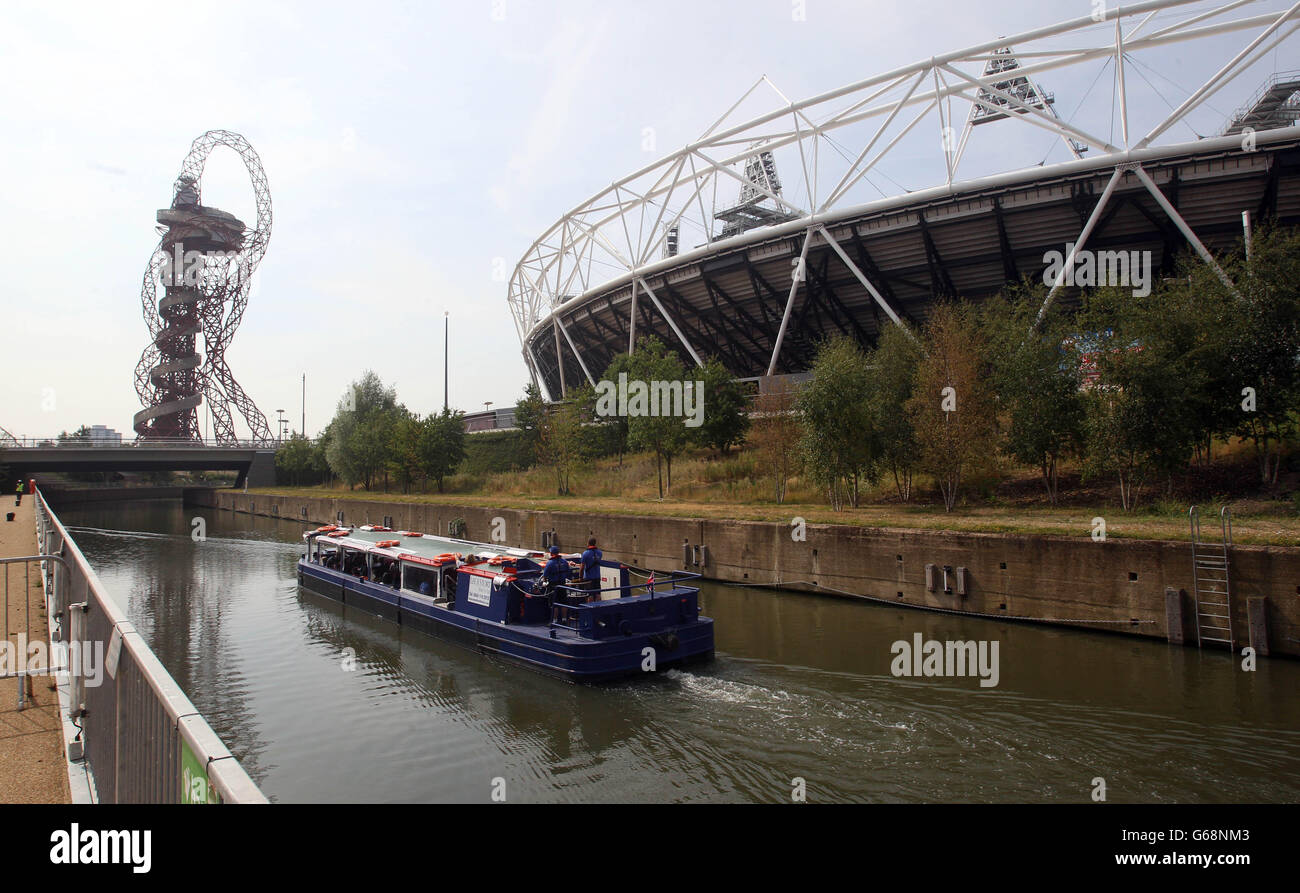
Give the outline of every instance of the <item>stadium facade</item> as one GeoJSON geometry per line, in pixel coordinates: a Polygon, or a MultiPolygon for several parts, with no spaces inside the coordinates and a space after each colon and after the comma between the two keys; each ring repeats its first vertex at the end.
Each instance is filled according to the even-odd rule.
{"type": "Polygon", "coordinates": [[[1072,294],[1070,250],[1145,252],[1155,276],[1169,273],[1178,255],[1192,249],[1206,260],[1240,242],[1250,220],[1300,224],[1300,73],[1276,73],[1210,136],[1200,137],[1209,100],[1248,72],[1254,81],[1300,26],[1300,6],[1270,10],[1258,2],[1212,4],[1163,0],[1116,9],[933,58],[728,126],[727,117],[766,82],[765,78],[697,141],[613,184],[565,215],[533,244],[515,268],[508,295],[527,365],[548,396],[556,399],[577,381],[596,381],[613,357],[652,332],[693,365],[715,354],[738,379],[806,371],[820,339],[841,332],[869,345],[890,324],[920,324],[938,298],[982,298],[1025,276],[1041,279],[1051,251],[1065,255],[1042,311],[1072,294]],[[919,147],[933,147],[939,185],[857,201],[894,154],[914,160],[919,147]],[[1066,160],[997,171],[1002,152],[985,152],[986,173],[961,179],[959,167],[984,134],[997,131],[996,145],[1014,148],[1047,138],[1066,160]],[[1063,117],[1038,79],[1111,85],[1110,136],[1084,112],[1063,117]],[[1192,54],[1205,63],[1207,79],[1178,103],[1152,81],[1170,53],[1192,54]],[[1135,100],[1132,83],[1139,78],[1165,103],[1135,100]],[[1177,141],[1169,133],[1177,127],[1199,138],[1177,141]],[[777,161],[798,189],[783,188],[777,161]],[[964,104],[964,130],[955,127],[964,104]]]}

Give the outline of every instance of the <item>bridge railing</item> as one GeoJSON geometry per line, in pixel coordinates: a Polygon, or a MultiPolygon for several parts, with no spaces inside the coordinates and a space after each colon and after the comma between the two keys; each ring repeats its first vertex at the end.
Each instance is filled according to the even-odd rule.
{"type": "Polygon", "coordinates": [[[80,725],[85,757],[94,781],[98,803],[267,803],[262,793],[158,659],[115,600],[109,594],[39,490],[35,493],[38,543],[43,554],[61,555],[64,562],[46,562],[43,581],[50,596],[51,643],[66,648],[72,720],[80,725]]]}

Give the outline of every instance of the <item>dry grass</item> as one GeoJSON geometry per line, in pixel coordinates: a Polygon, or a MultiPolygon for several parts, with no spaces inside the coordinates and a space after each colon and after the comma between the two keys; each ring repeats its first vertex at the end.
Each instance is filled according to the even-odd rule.
{"type": "Polygon", "coordinates": [[[557,497],[554,474],[546,469],[472,476],[459,475],[447,481],[447,492],[408,494],[329,487],[263,489],[260,493],[410,502],[472,505],[485,507],[720,519],[788,522],[797,515],[809,522],[873,527],[1066,536],[1091,536],[1094,518],[1104,518],[1108,538],[1187,540],[1189,502],[1201,501],[1203,519],[1216,522],[1219,505],[1229,501],[1233,508],[1234,540],[1242,544],[1300,546],[1300,502],[1256,497],[1241,492],[1239,477],[1249,482],[1249,463],[1228,461],[1212,481],[1237,498],[1202,498],[1176,489],[1128,514],[1120,509],[1109,485],[1083,486],[1076,473],[1062,475],[1066,499],[1058,506],[1047,505],[1040,484],[1030,473],[972,481],[966,502],[948,514],[929,481],[918,481],[918,497],[913,504],[899,504],[890,479],[865,493],[862,507],[834,513],[808,481],[792,479],[787,500],[778,506],[772,497],[772,481],[761,473],[755,452],[743,451],[718,459],[701,451],[674,461],[671,495],[659,500],[654,456],[637,455],[591,463],[573,475],[574,496],[557,497]]]}

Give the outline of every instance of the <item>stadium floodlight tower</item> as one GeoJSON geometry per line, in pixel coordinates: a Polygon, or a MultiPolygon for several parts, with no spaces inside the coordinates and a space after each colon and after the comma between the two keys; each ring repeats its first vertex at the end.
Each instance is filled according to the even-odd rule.
{"type": "MultiPolygon", "coordinates": [[[[1003,119],[1013,114],[1026,114],[1034,110],[1048,114],[1059,122],[1060,117],[1055,108],[1054,94],[1043,92],[1032,78],[1025,74],[1011,47],[1003,47],[993,51],[985,66],[982,77],[1002,76],[1001,80],[979,88],[954,156],[953,167],[959,164],[974,127],[1003,119]]],[[[1060,137],[1076,159],[1081,159],[1088,149],[1086,145],[1068,134],[1063,133],[1060,137]]]]}
{"type": "Polygon", "coordinates": [[[156,212],[161,237],[145,272],[141,294],[142,310],[152,338],[136,368],[135,387],[144,408],[132,420],[139,439],[201,441],[198,410],[206,398],[217,442],[236,443],[232,407],[242,416],[255,443],[270,443],[273,438],[265,417],[234,379],[224,354],[247,306],[251,275],[265,252],[271,229],[270,191],[257,154],[242,136],[226,131],[209,131],[195,140],[175,182],[171,206],[156,212]],[[234,149],[244,161],[254,188],[258,222],[252,231],[233,215],[201,203],[200,181],[207,158],[217,145],[234,149]],[[164,296],[156,301],[158,285],[164,288],[164,296]],[[206,355],[198,353],[200,335],[206,355]]]}
{"type": "MultiPolygon", "coordinates": [[[[725,239],[758,227],[773,225],[795,219],[799,216],[782,208],[777,202],[782,196],[782,187],[771,150],[762,149],[746,159],[744,167],[744,179],[737,204],[716,213],[715,218],[724,224],[718,239],[725,239]]],[[[755,149],[762,143],[755,143],[755,149]]]]}

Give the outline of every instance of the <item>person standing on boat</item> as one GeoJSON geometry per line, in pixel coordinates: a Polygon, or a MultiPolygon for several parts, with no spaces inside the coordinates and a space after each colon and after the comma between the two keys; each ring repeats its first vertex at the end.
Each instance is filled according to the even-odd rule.
{"type": "Polygon", "coordinates": [[[587,550],[583,552],[581,558],[582,581],[583,588],[594,594],[599,592],[601,586],[600,563],[603,557],[603,553],[597,546],[597,541],[595,537],[590,537],[587,550]]]}
{"type": "Polygon", "coordinates": [[[563,584],[568,578],[570,569],[567,561],[561,557],[558,546],[550,546],[550,558],[543,570],[543,578],[550,585],[556,585],[563,584]]]}
{"type": "Polygon", "coordinates": [[[550,558],[543,570],[543,580],[550,595],[551,605],[555,603],[557,595],[562,595],[557,588],[567,582],[570,572],[569,564],[560,554],[559,546],[550,546],[550,558]]]}

